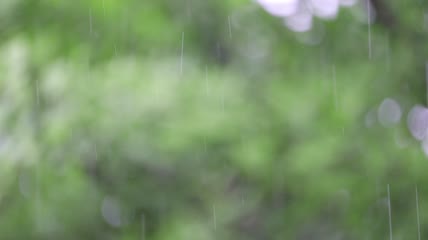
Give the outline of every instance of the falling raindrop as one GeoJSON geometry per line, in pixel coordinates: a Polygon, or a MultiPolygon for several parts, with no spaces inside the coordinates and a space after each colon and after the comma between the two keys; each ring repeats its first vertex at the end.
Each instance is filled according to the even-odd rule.
{"type": "Polygon", "coordinates": [[[39,87],[39,83],[37,79],[35,79],[36,95],[36,99],[37,105],[40,105],[40,94],[39,87]]]}
{"type": "Polygon", "coordinates": [[[223,83],[222,90],[221,98],[222,112],[224,115],[225,111],[225,83],[223,83]]]}
{"type": "Polygon", "coordinates": [[[146,221],[145,216],[143,213],[141,216],[141,224],[142,238],[140,239],[145,240],[146,238],[146,221]]]}
{"type": "Polygon", "coordinates": [[[206,64],[205,66],[205,83],[206,95],[209,96],[209,89],[208,74],[208,68],[206,64]]]}
{"type": "Polygon", "coordinates": [[[230,38],[232,38],[232,29],[231,18],[232,17],[228,16],[228,20],[229,34],[230,38]]]}
{"type": "Polygon", "coordinates": [[[338,109],[338,98],[337,91],[336,74],[336,69],[334,63],[332,66],[332,77],[333,81],[334,93],[335,109],[337,111],[338,109]]]}
{"type": "Polygon", "coordinates": [[[422,239],[421,238],[420,223],[419,208],[418,191],[417,184],[415,187],[415,192],[416,208],[417,223],[418,235],[418,240],[422,239]]]}
{"type": "Polygon", "coordinates": [[[371,8],[371,4],[370,0],[367,0],[366,4],[367,8],[367,15],[368,33],[368,51],[369,59],[372,59],[372,44],[371,27],[371,23],[372,19],[371,12],[372,12],[371,8]]]}
{"type": "Polygon", "coordinates": [[[389,226],[390,240],[394,239],[393,238],[392,231],[392,223],[391,208],[390,191],[390,187],[388,183],[387,187],[388,201],[388,210],[389,222],[389,226]]]}
{"type": "Polygon", "coordinates": [[[428,27],[428,13],[426,13],[428,12],[424,13],[423,19],[424,18],[423,20],[425,29],[427,29],[428,27]]]}
{"type": "Polygon", "coordinates": [[[89,29],[91,36],[93,32],[92,15],[92,11],[93,10],[89,9],[89,29]]]}
{"type": "Polygon", "coordinates": [[[385,47],[386,67],[387,71],[390,71],[391,61],[391,51],[390,42],[390,38],[388,34],[386,34],[385,39],[385,47]]]}
{"type": "Polygon", "coordinates": [[[180,74],[184,73],[183,72],[183,63],[184,47],[184,32],[182,32],[182,36],[181,47],[181,51],[180,66],[180,74]]]}
{"type": "Polygon", "coordinates": [[[104,18],[106,14],[105,7],[105,0],[102,0],[102,4],[103,14],[104,18]]]}
{"type": "Polygon", "coordinates": [[[214,204],[213,204],[212,208],[213,218],[214,229],[216,230],[217,229],[217,225],[216,212],[216,208],[214,204]]]}

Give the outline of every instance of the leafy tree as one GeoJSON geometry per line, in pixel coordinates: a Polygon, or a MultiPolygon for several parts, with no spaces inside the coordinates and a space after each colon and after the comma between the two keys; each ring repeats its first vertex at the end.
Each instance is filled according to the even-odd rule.
{"type": "Polygon", "coordinates": [[[317,20],[309,32],[298,33],[288,30],[279,19],[270,15],[258,4],[245,1],[174,1],[100,0],[94,1],[13,0],[0,3],[1,34],[0,65],[1,126],[0,237],[7,239],[336,239],[380,239],[393,234],[394,239],[424,238],[426,221],[424,216],[428,195],[424,186],[427,163],[419,142],[412,137],[407,128],[407,113],[415,104],[424,104],[426,100],[425,76],[426,28],[422,21],[426,7],[425,3],[371,0],[377,15],[375,24],[368,26],[363,7],[341,9],[335,20],[317,20]],[[390,119],[390,111],[399,111],[398,120],[390,119]],[[385,99],[393,103],[391,108],[383,109],[385,99]]]}

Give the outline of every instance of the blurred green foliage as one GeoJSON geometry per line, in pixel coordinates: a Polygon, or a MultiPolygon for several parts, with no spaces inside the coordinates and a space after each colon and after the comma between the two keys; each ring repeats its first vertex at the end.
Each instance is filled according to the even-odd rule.
{"type": "Polygon", "coordinates": [[[337,19],[329,21],[316,20],[313,30],[308,33],[294,33],[286,29],[280,20],[268,15],[254,2],[240,0],[228,1],[162,0],[158,1],[116,0],[69,1],[49,0],[5,0],[0,2],[0,73],[0,123],[0,239],[282,239],[381,239],[389,236],[388,193],[389,184],[394,239],[416,239],[418,232],[415,191],[418,185],[421,237],[427,237],[428,190],[424,186],[428,164],[418,142],[413,140],[406,127],[406,115],[412,105],[426,103],[425,70],[427,23],[423,21],[427,5],[421,1],[389,1],[390,7],[401,23],[393,29],[375,23],[371,28],[372,59],[368,58],[368,27],[361,8],[342,9],[337,19]],[[376,120],[377,107],[388,96],[400,102],[403,112],[400,125],[384,129],[376,120]]]}

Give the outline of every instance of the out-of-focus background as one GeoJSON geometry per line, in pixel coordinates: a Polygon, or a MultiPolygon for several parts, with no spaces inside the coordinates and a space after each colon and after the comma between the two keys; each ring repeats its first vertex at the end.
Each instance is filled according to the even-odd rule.
{"type": "Polygon", "coordinates": [[[261,239],[335,240],[356,239],[428,239],[428,140],[426,136],[428,122],[426,73],[428,22],[427,1],[377,0],[231,0],[225,1],[167,0],[0,0],[0,239],[147,239],[162,240],[261,239]]]}

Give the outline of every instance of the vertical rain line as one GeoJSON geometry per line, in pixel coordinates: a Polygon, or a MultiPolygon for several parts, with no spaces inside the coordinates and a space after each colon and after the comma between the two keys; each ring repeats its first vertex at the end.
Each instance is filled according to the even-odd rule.
{"type": "Polygon", "coordinates": [[[36,102],[39,107],[40,104],[40,97],[39,84],[37,79],[35,79],[36,96],[36,102]]]}
{"type": "Polygon", "coordinates": [[[387,65],[386,67],[388,72],[390,71],[391,67],[390,68],[391,64],[391,51],[390,38],[389,34],[386,34],[385,43],[386,41],[385,45],[386,49],[386,65],[387,65]]]}
{"type": "Polygon", "coordinates": [[[93,31],[92,16],[92,10],[90,7],[89,12],[89,28],[90,34],[91,36],[93,31]]]}
{"type": "Polygon", "coordinates": [[[183,72],[183,63],[184,47],[184,32],[182,32],[182,36],[181,47],[181,51],[180,66],[180,74],[184,73],[183,72]]]}
{"type": "Polygon", "coordinates": [[[107,16],[106,15],[105,6],[105,0],[102,0],[102,5],[103,13],[103,17],[107,16]]]}
{"type": "Polygon", "coordinates": [[[216,231],[217,227],[217,223],[216,214],[216,209],[214,204],[212,207],[213,215],[213,220],[214,228],[216,231]]]}
{"type": "Polygon", "coordinates": [[[334,63],[332,66],[333,86],[334,84],[334,94],[335,108],[336,112],[338,109],[338,100],[337,91],[336,74],[336,69],[334,63]]]}
{"type": "Polygon", "coordinates": [[[34,224],[36,232],[42,230],[42,225],[39,220],[44,217],[43,213],[43,196],[41,187],[43,183],[43,173],[44,161],[42,161],[45,152],[45,145],[42,140],[43,138],[42,127],[42,122],[43,106],[40,102],[43,98],[43,91],[40,92],[39,87],[40,81],[42,81],[40,75],[40,71],[32,65],[30,65],[28,82],[29,88],[31,111],[33,121],[32,122],[32,141],[34,142],[35,150],[34,155],[36,162],[34,172],[35,192],[35,196],[34,205],[31,206],[31,210],[34,211],[35,222],[34,224]]]}
{"type": "Polygon", "coordinates": [[[415,191],[416,208],[417,224],[418,234],[418,240],[421,240],[420,222],[419,208],[418,193],[418,189],[416,184],[415,191]]]}
{"type": "Polygon", "coordinates": [[[224,115],[225,112],[225,82],[223,82],[222,87],[222,93],[221,97],[222,111],[224,115]]]}
{"type": "Polygon", "coordinates": [[[232,29],[231,22],[231,18],[232,17],[228,16],[228,20],[229,34],[230,38],[232,38],[232,29]]]}
{"type": "Polygon", "coordinates": [[[206,95],[209,96],[209,90],[208,75],[208,68],[206,64],[205,66],[205,85],[206,95]]]}
{"type": "Polygon", "coordinates": [[[142,214],[141,219],[141,224],[142,238],[140,239],[145,240],[146,238],[146,225],[145,216],[146,215],[142,214]]]}
{"type": "Polygon", "coordinates": [[[368,32],[368,49],[369,59],[372,59],[372,44],[371,27],[371,5],[370,0],[367,0],[367,14],[368,32]]]}
{"type": "Polygon", "coordinates": [[[388,207],[389,223],[389,228],[390,240],[392,240],[393,239],[392,234],[392,225],[391,208],[390,192],[390,188],[389,184],[387,184],[387,188],[388,202],[388,207]]]}

